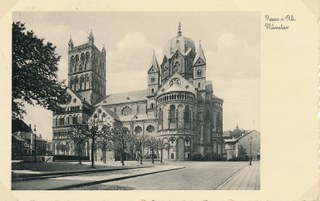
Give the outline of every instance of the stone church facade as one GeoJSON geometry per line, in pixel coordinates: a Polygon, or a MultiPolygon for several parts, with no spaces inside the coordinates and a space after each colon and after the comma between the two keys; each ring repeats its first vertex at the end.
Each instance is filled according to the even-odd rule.
{"type": "MultiPolygon", "coordinates": [[[[71,102],[66,106],[64,114],[53,114],[53,144],[54,154],[77,155],[74,142],[65,136],[74,123],[94,121],[105,123],[120,121],[136,135],[153,136],[170,145],[170,149],[162,151],[164,159],[175,160],[187,160],[196,154],[204,156],[213,156],[217,158],[223,158],[223,100],[214,95],[212,82],[206,79],[206,73],[207,65],[205,56],[200,41],[196,50],[194,41],[182,35],[180,24],[177,35],[168,41],[164,49],[164,55],[160,63],[159,63],[154,53],[151,59],[150,65],[146,67],[147,89],[113,94],[106,94],[106,49],[99,50],[94,43],[94,37],[92,33],[88,36],[88,42],[74,47],[72,39],[69,40],[68,63],[68,92],[71,96],[71,102]],[[58,146],[62,145],[67,149],[60,151],[58,146]]],[[[89,155],[91,145],[88,141],[84,147],[83,155],[89,155]]],[[[128,160],[136,157],[128,153],[128,160]]],[[[144,150],[144,155],[148,155],[148,150],[144,150]]]]}

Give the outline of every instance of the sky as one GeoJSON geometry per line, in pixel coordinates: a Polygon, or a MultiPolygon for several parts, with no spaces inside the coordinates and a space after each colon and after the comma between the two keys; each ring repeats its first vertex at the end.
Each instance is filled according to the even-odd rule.
{"type": "MultiPolygon", "coordinates": [[[[214,94],[224,100],[223,113],[224,130],[233,130],[237,125],[241,128],[248,130],[253,129],[260,130],[260,12],[251,12],[221,11],[217,12],[13,12],[13,21],[22,21],[28,30],[33,30],[38,37],[53,43],[56,47],[56,52],[62,57],[59,64],[58,79],[67,81],[67,67],[68,42],[71,36],[75,46],[87,42],[87,38],[92,30],[95,40],[95,45],[101,50],[104,45],[107,53],[106,60],[107,94],[143,89],[147,89],[147,72],[154,50],[159,64],[163,57],[163,49],[168,41],[177,35],[178,22],[181,22],[182,35],[192,39],[197,47],[200,40],[207,61],[207,81],[212,79],[214,94]]],[[[24,121],[28,124],[36,124],[37,133],[41,133],[43,138],[52,140],[52,112],[38,106],[28,106],[24,121]]]]}

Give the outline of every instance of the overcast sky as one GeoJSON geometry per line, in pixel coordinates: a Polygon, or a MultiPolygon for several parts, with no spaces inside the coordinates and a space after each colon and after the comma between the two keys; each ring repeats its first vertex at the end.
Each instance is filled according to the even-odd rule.
{"type": "MultiPolygon", "coordinates": [[[[62,56],[60,61],[58,75],[60,80],[67,79],[67,54],[68,42],[71,35],[75,46],[86,42],[91,29],[95,38],[95,45],[101,50],[104,44],[107,52],[107,94],[147,88],[147,72],[154,49],[159,63],[163,60],[163,49],[168,41],[177,34],[178,21],[182,23],[182,35],[191,38],[197,47],[200,39],[207,61],[207,80],[212,80],[213,84],[214,94],[224,100],[224,130],[234,129],[236,125],[244,129],[255,129],[260,130],[260,12],[254,12],[14,12],[12,20],[24,22],[28,30],[33,30],[37,36],[53,43],[56,47],[57,53],[62,56]]],[[[27,114],[24,119],[27,124],[37,124],[37,133],[42,133],[43,138],[52,139],[52,112],[39,107],[27,106],[27,114]]]]}

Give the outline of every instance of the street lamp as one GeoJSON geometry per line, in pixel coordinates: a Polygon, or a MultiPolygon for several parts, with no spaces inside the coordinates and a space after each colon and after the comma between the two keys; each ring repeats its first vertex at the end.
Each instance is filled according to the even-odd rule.
{"type": "Polygon", "coordinates": [[[253,139],[251,135],[248,139],[249,140],[250,150],[249,163],[250,167],[252,164],[252,141],[253,139]]]}
{"type": "MultiPolygon", "coordinates": [[[[37,162],[37,140],[36,129],[36,125],[34,125],[34,137],[35,135],[34,142],[34,162],[37,162]]],[[[33,133],[30,134],[33,135],[33,133]]]]}
{"type": "MultiPolygon", "coordinates": [[[[134,122],[133,120],[136,119],[138,119],[138,116],[136,115],[134,115],[130,121],[131,123],[131,131],[132,137],[134,134],[133,127],[135,126],[133,126],[134,122]]],[[[140,141],[140,153],[141,151],[141,139],[140,141]]],[[[141,160],[140,159],[140,164],[142,164],[142,158],[140,158],[141,160]]]]}

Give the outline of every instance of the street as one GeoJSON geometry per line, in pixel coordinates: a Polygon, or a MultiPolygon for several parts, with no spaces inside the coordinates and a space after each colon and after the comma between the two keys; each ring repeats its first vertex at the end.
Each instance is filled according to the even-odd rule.
{"type": "Polygon", "coordinates": [[[149,190],[212,190],[216,189],[223,190],[260,190],[260,169],[259,162],[253,162],[252,166],[248,166],[248,162],[177,162],[173,164],[185,166],[187,168],[166,172],[122,180],[77,188],[73,188],[72,191],[77,189],[82,190],[86,189],[91,190],[110,190],[114,189],[149,190]]]}
{"type": "Polygon", "coordinates": [[[31,180],[17,181],[12,181],[12,189],[15,190],[260,190],[260,169],[259,162],[254,161],[251,166],[246,162],[172,162],[163,164],[157,163],[153,166],[148,165],[148,166],[130,169],[99,172],[91,172],[72,175],[63,175],[52,178],[43,178],[31,180]]]}

